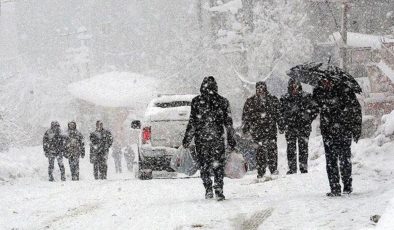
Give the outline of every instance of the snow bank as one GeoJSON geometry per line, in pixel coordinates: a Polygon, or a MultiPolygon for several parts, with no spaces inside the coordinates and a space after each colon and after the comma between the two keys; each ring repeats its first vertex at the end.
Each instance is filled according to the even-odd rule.
{"type": "Polygon", "coordinates": [[[0,181],[8,181],[13,180],[19,178],[28,178],[45,177],[47,174],[47,162],[42,150],[42,147],[26,147],[22,148],[13,148],[6,152],[0,152],[0,181]]]}
{"type": "Polygon", "coordinates": [[[394,111],[390,112],[392,113],[383,116],[382,119],[382,132],[386,137],[394,134],[394,111]]]}
{"type": "Polygon", "coordinates": [[[156,94],[156,90],[157,80],[139,74],[126,72],[110,72],[70,84],[68,87],[68,91],[75,97],[87,101],[96,105],[108,107],[134,107],[140,104],[147,104],[156,94]]]}

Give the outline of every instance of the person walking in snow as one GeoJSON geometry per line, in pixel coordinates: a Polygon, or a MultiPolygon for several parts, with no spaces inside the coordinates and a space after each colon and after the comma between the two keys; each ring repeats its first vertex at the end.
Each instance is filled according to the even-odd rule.
{"type": "Polygon", "coordinates": [[[266,83],[261,81],[256,83],[256,94],[253,96],[247,99],[244,105],[242,117],[242,130],[244,134],[250,134],[256,146],[256,155],[257,171],[258,173],[257,178],[262,178],[266,171],[267,165],[272,175],[276,175],[279,173],[277,169],[278,162],[277,137],[277,126],[282,124],[280,117],[280,105],[279,100],[268,92],[266,83]]]}
{"type": "Polygon", "coordinates": [[[122,147],[120,143],[115,139],[115,142],[112,149],[112,156],[114,160],[116,173],[122,173],[122,162],[121,157],[122,159],[122,147]]]}
{"type": "Polygon", "coordinates": [[[311,94],[302,91],[302,86],[300,82],[291,78],[288,83],[288,93],[281,98],[281,114],[283,121],[284,130],[287,143],[287,157],[289,170],[286,174],[293,174],[297,172],[297,143],[298,145],[298,153],[299,169],[301,173],[308,173],[308,143],[310,134],[312,129],[311,128],[312,121],[317,117],[317,107],[312,98],[311,94]]]}
{"type": "Polygon", "coordinates": [[[341,192],[340,177],[342,180],[344,194],[349,194],[353,191],[352,184],[351,143],[352,139],[357,143],[361,135],[362,116],[361,107],[354,92],[344,84],[336,84],[330,79],[323,79],[319,82],[319,86],[314,89],[313,97],[317,104],[320,111],[320,128],[323,139],[326,158],[326,166],[331,192],[327,193],[327,196],[340,196],[341,192]],[[338,167],[339,160],[339,169],[338,167]]]}
{"type": "Polygon", "coordinates": [[[52,120],[50,129],[47,130],[44,135],[43,140],[43,148],[45,155],[48,159],[49,164],[48,169],[49,181],[54,181],[53,173],[55,160],[56,158],[61,174],[61,180],[64,181],[66,180],[65,173],[65,169],[63,164],[64,142],[64,137],[61,133],[60,125],[57,121],[53,121],[52,120]]]}
{"type": "Polygon", "coordinates": [[[73,181],[78,180],[79,180],[79,157],[84,158],[85,154],[85,150],[84,139],[83,135],[77,130],[76,123],[73,121],[68,123],[68,129],[65,135],[65,152],[68,158],[69,162],[72,179],[73,181]]]}
{"type": "Polygon", "coordinates": [[[183,141],[183,147],[188,149],[194,137],[198,161],[201,166],[201,177],[206,191],[205,196],[206,199],[212,199],[213,195],[211,175],[211,169],[214,175],[214,189],[217,200],[220,201],[225,199],[223,192],[223,183],[225,160],[225,142],[224,135],[226,129],[227,137],[227,142],[230,148],[234,149],[236,145],[234,138],[234,130],[229,101],[218,94],[218,87],[214,77],[210,76],[203,79],[200,90],[201,94],[193,99],[191,105],[191,112],[185,135],[183,141]]]}
{"type": "Polygon", "coordinates": [[[96,121],[96,130],[90,134],[90,142],[91,140],[90,149],[90,161],[93,165],[94,171],[94,179],[107,179],[107,170],[108,168],[107,163],[109,151],[113,141],[112,135],[110,131],[103,128],[103,123],[100,121],[96,121]]]}

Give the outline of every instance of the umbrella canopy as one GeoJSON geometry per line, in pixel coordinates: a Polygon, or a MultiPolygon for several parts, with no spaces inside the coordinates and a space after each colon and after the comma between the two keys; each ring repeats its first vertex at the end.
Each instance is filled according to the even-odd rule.
{"type": "Polygon", "coordinates": [[[298,65],[290,69],[290,70],[287,74],[291,77],[303,83],[311,85],[316,87],[319,86],[321,80],[326,79],[332,81],[335,85],[339,86],[343,86],[351,90],[356,93],[361,93],[362,89],[356,80],[351,75],[340,68],[332,65],[326,69],[322,69],[323,63],[308,63],[306,64],[298,65]]]}

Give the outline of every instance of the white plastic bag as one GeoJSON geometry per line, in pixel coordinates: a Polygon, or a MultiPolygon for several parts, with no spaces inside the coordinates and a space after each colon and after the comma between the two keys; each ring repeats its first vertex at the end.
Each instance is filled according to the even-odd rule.
{"type": "Polygon", "coordinates": [[[227,156],[225,168],[225,176],[232,179],[239,179],[243,177],[246,174],[247,170],[247,163],[242,154],[235,152],[237,151],[231,151],[227,156]]]}
{"type": "Polygon", "coordinates": [[[189,176],[191,176],[195,174],[199,168],[198,164],[193,158],[190,150],[182,147],[180,147],[176,153],[172,156],[170,164],[170,167],[176,171],[176,172],[185,174],[189,176]]]}

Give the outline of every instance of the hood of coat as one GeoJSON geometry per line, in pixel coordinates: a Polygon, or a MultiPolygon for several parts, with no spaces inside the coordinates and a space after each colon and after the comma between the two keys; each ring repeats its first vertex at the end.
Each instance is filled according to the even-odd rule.
{"type": "Polygon", "coordinates": [[[76,122],[72,121],[68,123],[68,130],[71,131],[76,130],[76,122]]]}
{"type": "Polygon", "coordinates": [[[202,95],[213,95],[218,93],[218,86],[216,81],[214,77],[213,76],[209,76],[204,78],[200,88],[200,91],[202,95]]]}
{"type": "Polygon", "coordinates": [[[292,78],[291,77],[288,83],[288,91],[289,95],[300,95],[298,94],[302,93],[302,84],[298,81],[292,78]],[[292,92],[296,92],[296,94],[294,93],[292,92]]]}

